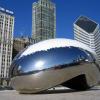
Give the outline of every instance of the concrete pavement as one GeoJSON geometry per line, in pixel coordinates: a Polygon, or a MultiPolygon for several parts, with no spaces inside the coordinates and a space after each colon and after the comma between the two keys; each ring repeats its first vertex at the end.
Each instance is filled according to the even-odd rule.
{"type": "Polygon", "coordinates": [[[83,91],[77,92],[70,89],[62,89],[64,88],[60,89],[52,90],[52,89],[48,91],[43,92],[38,94],[20,94],[14,90],[8,90],[0,91],[0,100],[100,100],[100,86],[97,86],[93,88],[92,89],[87,91],[83,91]]]}

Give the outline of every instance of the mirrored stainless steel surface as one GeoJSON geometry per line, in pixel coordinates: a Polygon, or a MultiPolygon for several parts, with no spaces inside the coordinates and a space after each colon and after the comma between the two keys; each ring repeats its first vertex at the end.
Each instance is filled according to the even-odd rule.
{"type": "Polygon", "coordinates": [[[10,68],[11,86],[17,90],[22,93],[36,93],[47,89],[55,86],[61,84],[68,87],[73,88],[71,89],[82,90],[87,89],[93,86],[98,83],[100,74],[100,70],[99,66],[95,57],[92,53],[87,50],[83,49],[85,48],[80,48],[72,46],[68,46],[64,47],[54,48],[49,49],[46,51],[38,51],[29,55],[25,56],[19,57],[23,52],[22,52],[14,59],[10,68]],[[85,84],[82,84],[82,81],[81,79],[86,82],[83,82],[85,84]],[[81,84],[80,88],[77,87],[81,84]],[[79,78],[74,78],[77,77],[79,78]],[[84,86],[83,88],[81,87],[84,86]],[[79,76],[81,77],[78,77],[79,76]]]}

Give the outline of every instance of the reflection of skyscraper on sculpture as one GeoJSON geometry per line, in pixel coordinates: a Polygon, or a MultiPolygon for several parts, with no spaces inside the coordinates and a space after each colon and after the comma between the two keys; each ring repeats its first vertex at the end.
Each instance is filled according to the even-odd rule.
{"type": "Polygon", "coordinates": [[[12,58],[12,51],[13,41],[13,37],[14,23],[14,15],[12,11],[6,10],[4,8],[0,8],[0,77],[2,81],[4,79],[5,80],[9,78],[9,68],[11,64],[12,58]]]}
{"type": "Polygon", "coordinates": [[[92,20],[84,16],[81,16],[75,21],[74,26],[74,34],[75,32],[74,36],[75,40],[76,40],[83,43],[87,45],[97,53],[99,61],[100,63],[100,29],[99,24],[92,20]]]}
{"type": "Polygon", "coordinates": [[[37,2],[33,3],[32,12],[32,36],[35,43],[43,40],[50,39],[55,37],[56,29],[56,15],[55,8],[55,4],[53,3],[49,0],[40,0],[37,2]]]}

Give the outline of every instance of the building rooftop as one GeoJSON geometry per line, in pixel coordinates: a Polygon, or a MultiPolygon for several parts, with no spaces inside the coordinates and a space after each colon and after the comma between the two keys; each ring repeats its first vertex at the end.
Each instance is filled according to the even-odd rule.
{"type": "Polygon", "coordinates": [[[80,16],[76,22],[74,23],[84,30],[89,33],[90,33],[94,32],[98,24],[92,20],[84,16],[80,16]]]}
{"type": "Polygon", "coordinates": [[[0,12],[13,16],[14,14],[12,11],[5,9],[1,7],[0,8],[0,12]]]}

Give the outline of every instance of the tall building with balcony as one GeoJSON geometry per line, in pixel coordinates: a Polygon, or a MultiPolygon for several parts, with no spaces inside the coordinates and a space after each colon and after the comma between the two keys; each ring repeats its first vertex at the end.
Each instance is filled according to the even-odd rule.
{"type": "Polygon", "coordinates": [[[100,63],[100,28],[99,24],[92,20],[87,17],[83,16],[81,16],[75,21],[74,26],[74,36],[75,40],[76,40],[83,43],[87,45],[93,50],[97,53],[98,59],[100,63]]]}
{"type": "Polygon", "coordinates": [[[4,80],[8,80],[9,78],[9,68],[11,64],[12,60],[12,54],[13,40],[14,26],[14,16],[13,12],[0,7],[0,80],[1,84],[2,84],[4,80]]]}
{"type": "Polygon", "coordinates": [[[38,1],[33,3],[32,10],[32,37],[34,41],[34,43],[36,43],[40,41],[48,39],[55,38],[56,28],[56,8],[54,3],[53,3],[49,0],[40,0],[38,1]]]}

